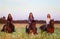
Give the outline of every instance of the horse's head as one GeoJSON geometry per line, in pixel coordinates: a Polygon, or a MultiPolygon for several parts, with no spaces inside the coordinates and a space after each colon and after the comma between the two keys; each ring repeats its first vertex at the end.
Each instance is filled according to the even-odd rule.
{"type": "Polygon", "coordinates": [[[52,19],[51,18],[50,23],[47,28],[47,30],[49,33],[53,33],[54,31],[54,20],[52,19]]]}
{"type": "Polygon", "coordinates": [[[34,20],[32,20],[31,26],[36,27],[36,21],[34,20]]]}
{"type": "Polygon", "coordinates": [[[53,28],[54,24],[54,19],[51,19],[50,22],[50,26],[52,26],[53,28]]]}

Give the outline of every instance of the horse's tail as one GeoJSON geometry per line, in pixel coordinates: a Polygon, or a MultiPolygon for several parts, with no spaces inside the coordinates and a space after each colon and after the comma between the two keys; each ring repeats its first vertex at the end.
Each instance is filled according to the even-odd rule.
{"type": "Polygon", "coordinates": [[[47,29],[46,25],[43,25],[39,27],[40,30],[45,31],[46,31],[46,27],[47,29]]]}

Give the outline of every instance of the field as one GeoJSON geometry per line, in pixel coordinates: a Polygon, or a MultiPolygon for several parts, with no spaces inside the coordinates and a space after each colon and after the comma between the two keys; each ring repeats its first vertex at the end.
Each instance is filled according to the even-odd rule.
{"type": "Polygon", "coordinates": [[[54,25],[55,29],[54,33],[52,34],[44,32],[42,33],[44,34],[41,34],[41,30],[39,30],[39,26],[44,24],[38,24],[36,25],[38,29],[38,35],[30,35],[32,34],[29,35],[25,33],[25,26],[28,24],[16,24],[18,23],[14,24],[15,26],[15,28],[16,32],[11,33],[1,32],[1,30],[4,24],[0,24],[0,39],[60,39],[60,24],[56,24],[54,25]]]}

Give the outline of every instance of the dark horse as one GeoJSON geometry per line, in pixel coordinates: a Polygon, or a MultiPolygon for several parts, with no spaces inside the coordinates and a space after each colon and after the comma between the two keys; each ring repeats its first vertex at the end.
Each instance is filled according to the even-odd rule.
{"type": "Polygon", "coordinates": [[[55,20],[51,19],[48,25],[47,24],[47,28],[46,25],[44,25],[40,26],[39,30],[40,28],[42,32],[46,31],[48,33],[54,33],[54,21],[55,20]]]}
{"type": "Polygon", "coordinates": [[[10,33],[14,32],[15,30],[14,31],[15,28],[13,24],[9,22],[7,22],[3,27],[3,29],[1,31],[5,32],[10,33]]]}
{"type": "Polygon", "coordinates": [[[33,20],[32,19],[32,23],[28,26],[26,26],[26,33],[31,34],[31,33],[36,34],[37,34],[36,22],[33,20]]]}

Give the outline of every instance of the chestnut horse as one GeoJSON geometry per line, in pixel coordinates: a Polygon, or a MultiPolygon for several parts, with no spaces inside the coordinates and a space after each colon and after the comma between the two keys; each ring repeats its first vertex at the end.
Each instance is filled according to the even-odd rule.
{"type": "Polygon", "coordinates": [[[46,25],[45,25],[40,26],[39,30],[40,28],[43,33],[45,31],[49,33],[54,33],[54,21],[55,20],[51,19],[48,25],[47,24],[47,28],[46,25]]]}

